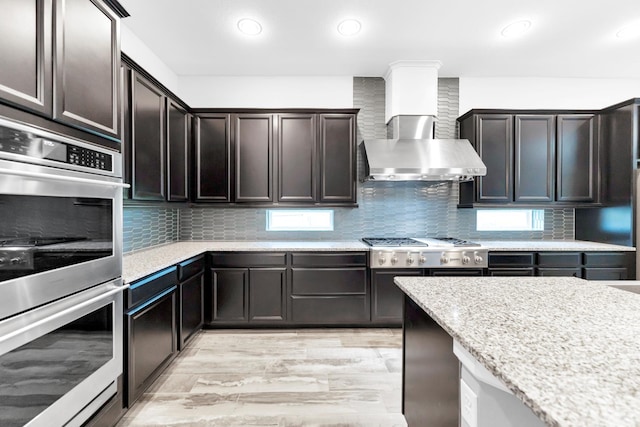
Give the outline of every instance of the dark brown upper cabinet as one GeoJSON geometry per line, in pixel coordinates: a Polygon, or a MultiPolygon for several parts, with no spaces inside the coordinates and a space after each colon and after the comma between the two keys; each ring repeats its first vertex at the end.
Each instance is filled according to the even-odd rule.
{"type": "Polygon", "coordinates": [[[0,45],[0,57],[2,61],[0,68],[0,98],[13,104],[47,115],[51,115],[52,109],[52,77],[51,46],[52,0],[4,0],[2,4],[2,12],[0,16],[0,37],[3,41],[0,45]]]}
{"type": "Polygon", "coordinates": [[[53,86],[54,100],[53,118],[67,124],[119,139],[120,135],[118,107],[120,60],[119,29],[120,22],[118,16],[100,0],[55,0],[54,27],[54,77],[53,86]]]}
{"type": "Polygon", "coordinates": [[[477,180],[477,193],[476,197],[478,202],[495,203],[510,203],[513,199],[513,116],[509,114],[501,114],[489,115],[481,114],[470,118],[460,123],[460,133],[462,138],[469,139],[487,167],[487,175],[477,180]]]}
{"type": "Polygon", "coordinates": [[[507,205],[578,206],[598,203],[598,155],[597,122],[594,114],[573,112],[481,110],[477,113],[473,110],[460,118],[460,137],[469,139],[487,167],[487,175],[465,183],[460,183],[460,206],[491,204],[507,205]]]}
{"type": "Polygon", "coordinates": [[[515,158],[514,173],[514,202],[550,202],[554,201],[555,165],[555,117],[551,115],[515,115],[515,124],[514,153],[515,158]]]}
{"type": "Polygon", "coordinates": [[[167,138],[167,201],[188,201],[189,197],[188,184],[188,174],[190,130],[191,115],[177,103],[169,98],[167,98],[166,110],[167,138]]]}
{"type": "Polygon", "coordinates": [[[323,203],[356,203],[356,121],[356,114],[321,114],[319,118],[320,134],[320,196],[318,202],[323,203]]]}
{"type": "Polygon", "coordinates": [[[317,115],[313,114],[282,114],[277,116],[277,128],[278,170],[277,178],[278,184],[278,202],[314,202],[317,198],[318,166],[317,155],[317,142],[318,138],[316,125],[317,115]]]}
{"type": "Polygon", "coordinates": [[[38,114],[33,116],[22,116],[16,110],[15,115],[22,120],[32,120],[35,124],[66,132],[63,125],[43,122],[41,116],[92,134],[91,140],[109,145],[120,140],[119,107],[120,69],[119,18],[126,12],[115,2],[106,3],[101,0],[3,0],[0,18],[0,55],[3,65],[0,69],[0,101],[38,114]],[[93,139],[93,135],[109,138],[108,142],[93,139]]]}
{"type": "Polygon", "coordinates": [[[556,196],[558,201],[575,202],[593,202],[597,201],[598,187],[597,167],[598,163],[598,150],[597,137],[598,133],[596,116],[592,114],[574,115],[557,115],[557,181],[556,196]]]}
{"type": "Polygon", "coordinates": [[[199,114],[194,120],[195,151],[194,202],[232,202],[232,157],[231,134],[231,114],[199,114]]]}
{"type": "Polygon", "coordinates": [[[235,165],[235,202],[273,202],[273,128],[274,116],[270,114],[258,114],[249,113],[245,114],[236,114],[232,117],[234,121],[235,165]]]}
{"type": "Polygon", "coordinates": [[[133,71],[131,79],[131,174],[132,198],[138,200],[156,200],[160,201],[165,199],[165,98],[162,92],[144,77],[133,71]]]}

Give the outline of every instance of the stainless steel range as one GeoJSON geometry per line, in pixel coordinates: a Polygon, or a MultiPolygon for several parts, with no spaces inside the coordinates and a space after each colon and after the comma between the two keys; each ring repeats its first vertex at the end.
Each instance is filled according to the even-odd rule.
{"type": "Polygon", "coordinates": [[[395,268],[473,268],[487,268],[488,249],[477,243],[459,239],[446,237],[437,237],[435,238],[365,238],[361,239],[370,246],[370,268],[374,269],[395,268]]]}

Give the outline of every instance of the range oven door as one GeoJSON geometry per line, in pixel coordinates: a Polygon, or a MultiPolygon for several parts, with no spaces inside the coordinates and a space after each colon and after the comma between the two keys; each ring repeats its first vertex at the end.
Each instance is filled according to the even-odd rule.
{"type": "Polygon", "coordinates": [[[120,277],[122,270],[122,178],[0,159],[0,243],[0,320],[98,284],[120,277]],[[28,241],[36,242],[37,246],[30,246],[28,241]]]}
{"type": "Polygon", "coordinates": [[[7,427],[27,425],[32,426],[47,426],[80,425],[117,392],[116,379],[122,374],[123,344],[123,292],[122,279],[116,279],[0,322],[0,425],[7,427]]]}

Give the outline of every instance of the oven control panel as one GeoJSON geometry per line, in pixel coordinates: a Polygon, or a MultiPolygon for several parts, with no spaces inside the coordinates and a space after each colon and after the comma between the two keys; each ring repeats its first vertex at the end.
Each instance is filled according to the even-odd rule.
{"type": "Polygon", "coordinates": [[[70,143],[42,137],[19,130],[6,128],[0,126],[0,152],[20,155],[38,159],[49,160],[93,169],[103,171],[113,171],[113,155],[108,152],[84,147],[70,143]]]}
{"type": "Polygon", "coordinates": [[[488,267],[488,251],[485,249],[451,250],[435,251],[423,251],[399,248],[392,250],[370,250],[370,268],[374,269],[383,268],[393,268],[397,269],[404,268],[484,268],[488,267]]]}

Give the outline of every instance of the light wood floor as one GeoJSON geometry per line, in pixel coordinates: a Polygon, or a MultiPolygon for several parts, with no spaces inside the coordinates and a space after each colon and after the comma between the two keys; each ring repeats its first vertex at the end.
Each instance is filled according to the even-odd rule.
{"type": "Polygon", "coordinates": [[[407,426],[401,410],[402,333],[400,329],[296,329],[292,330],[206,330],[196,336],[165,372],[128,412],[118,426],[347,426],[376,427],[407,426]]]}

